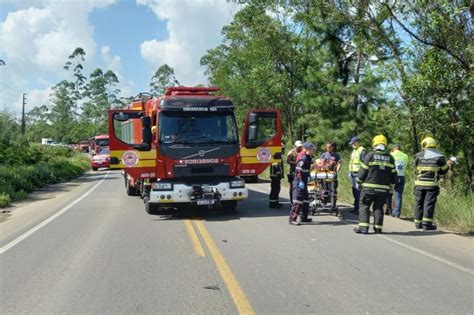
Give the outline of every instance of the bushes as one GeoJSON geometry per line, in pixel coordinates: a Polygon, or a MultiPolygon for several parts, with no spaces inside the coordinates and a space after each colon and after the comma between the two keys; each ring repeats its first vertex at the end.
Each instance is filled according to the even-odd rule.
{"type": "Polygon", "coordinates": [[[0,157],[5,163],[0,164],[0,207],[5,207],[13,200],[17,200],[25,198],[27,194],[38,188],[51,184],[67,181],[80,175],[89,168],[89,159],[85,156],[70,149],[65,147],[57,147],[37,145],[33,144],[29,145],[22,143],[15,143],[0,152],[0,157]]]}

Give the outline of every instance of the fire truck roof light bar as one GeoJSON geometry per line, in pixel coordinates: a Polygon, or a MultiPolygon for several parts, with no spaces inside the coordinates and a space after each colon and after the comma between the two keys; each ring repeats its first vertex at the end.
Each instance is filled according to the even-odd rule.
{"type": "Polygon", "coordinates": [[[217,87],[189,87],[179,86],[177,87],[168,87],[165,93],[166,96],[177,95],[211,95],[211,93],[218,92],[220,89],[217,87]]]}

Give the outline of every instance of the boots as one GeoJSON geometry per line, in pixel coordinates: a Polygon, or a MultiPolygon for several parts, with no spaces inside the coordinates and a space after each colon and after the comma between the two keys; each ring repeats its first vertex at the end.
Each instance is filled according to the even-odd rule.
{"type": "Polygon", "coordinates": [[[278,202],[270,202],[269,205],[270,208],[278,209],[283,207],[283,204],[282,204],[278,202]]]}
{"type": "Polygon", "coordinates": [[[354,228],[354,232],[358,234],[366,234],[364,235],[368,234],[368,230],[366,228],[356,227],[358,228],[354,228]]]}
{"type": "Polygon", "coordinates": [[[424,231],[432,230],[436,230],[437,228],[437,226],[433,224],[429,225],[423,225],[423,227],[422,227],[424,231]]]}
{"type": "Polygon", "coordinates": [[[290,223],[289,221],[290,225],[294,225],[299,226],[301,225],[301,218],[302,217],[298,216],[295,221],[290,221],[290,223]]]}
{"type": "Polygon", "coordinates": [[[380,228],[374,228],[374,233],[377,234],[382,234],[382,229],[380,228]]]}

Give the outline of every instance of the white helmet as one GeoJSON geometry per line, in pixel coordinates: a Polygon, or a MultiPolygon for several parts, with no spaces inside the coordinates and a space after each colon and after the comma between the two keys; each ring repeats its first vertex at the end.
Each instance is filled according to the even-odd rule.
{"type": "Polygon", "coordinates": [[[302,147],[303,145],[302,141],[298,140],[294,143],[295,148],[296,147],[302,147]]]}

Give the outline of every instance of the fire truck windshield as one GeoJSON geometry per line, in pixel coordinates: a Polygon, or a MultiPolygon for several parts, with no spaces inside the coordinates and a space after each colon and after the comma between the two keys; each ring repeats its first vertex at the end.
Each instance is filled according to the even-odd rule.
{"type": "Polygon", "coordinates": [[[161,112],[159,118],[159,138],[160,144],[200,144],[207,143],[234,144],[238,144],[237,129],[233,112],[161,112]]]}
{"type": "Polygon", "coordinates": [[[96,139],[95,141],[97,146],[101,147],[108,146],[109,146],[109,139],[96,139]]]}

